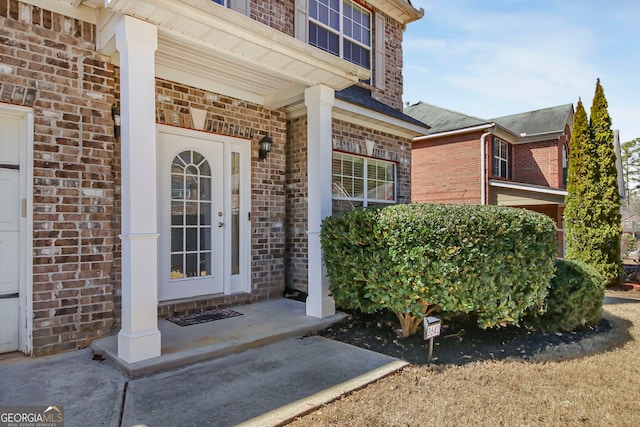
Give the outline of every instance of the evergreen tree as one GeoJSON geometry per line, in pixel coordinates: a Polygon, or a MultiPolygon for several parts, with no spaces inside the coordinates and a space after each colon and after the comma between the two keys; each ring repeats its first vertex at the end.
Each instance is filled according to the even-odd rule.
{"type": "Polygon", "coordinates": [[[587,262],[587,255],[591,252],[587,246],[590,242],[588,229],[590,210],[588,192],[589,187],[588,182],[593,179],[592,175],[593,169],[589,166],[595,161],[589,150],[591,146],[591,134],[586,113],[581,100],[579,100],[576,109],[571,137],[569,144],[569,154],[567,184],[567,194],[564,214],[565,220],[566,258],[580,260],[587,262]]]}
{"type": "Polygon", "coordinates": [[[570,144],[569,171],[567,188],[568,192],[565,214],[567,245],[567,258],[584,261],[598,270],[604,277],[608,285],[617,284],[620,273],[620,241],[621,237],[620,212],[620,200],[617,182],[616,155],[613,143],[613,133],[605,95],[598,78],[591,110],[591,117],[588,123],[586,113],[580,100],[576,109],[572,136],[570,144]]]}
{"type": "Polygon", "coordinates": [[[614,134],[611,127],[612,121],[608,111],[608,104],[602,87],[598,78],[596,85],[596,89],[591,109],[590,120],[590,126],[595,145],[598,162],[598,175],[595,184],[599,197],[596,206],[596,212],[597,217],[595,227],[599,229],[595,237],[598,241],[599,254],[595,255],[600,258],[594,266],[603,276],[609,285],[617,284],[621,271],[620,251],[621,233],[620,197],[617,179],[616,154],[614,146],[614,134]]]}

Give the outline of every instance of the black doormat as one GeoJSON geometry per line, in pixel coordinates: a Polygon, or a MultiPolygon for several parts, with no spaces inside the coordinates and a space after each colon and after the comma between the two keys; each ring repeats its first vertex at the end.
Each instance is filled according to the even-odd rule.
{"type": "Polygon", "coordinates": [[[172,322],[180,326],[188,326],[218,320],[230,318],[242,315],[243,314],[229,309],[212,309],[214,310],[205,311],[184,316],[167,318],[167,320],[172,322]]]}

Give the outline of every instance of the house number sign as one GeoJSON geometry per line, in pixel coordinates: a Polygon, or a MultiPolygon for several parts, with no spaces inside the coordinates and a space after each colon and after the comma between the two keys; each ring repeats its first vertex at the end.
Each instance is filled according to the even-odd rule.
{"type": "Polygon", "coordinates": [[[425,318],[423,323],[424,327],[424,339],[429,340],[428,357],[427,364],[429,365],[431,362],[433,351],[433,344],[434,338],[440,335],[441,331],[441,319],[435,316],[430,316],[425,318]]]}
{"type": "Polygon", "coordinates": [[[427,340],[439,336],[441,332],[441,322],[439,318],[434,316],[431,316],[424,319],[424,339],[427,340]]]}

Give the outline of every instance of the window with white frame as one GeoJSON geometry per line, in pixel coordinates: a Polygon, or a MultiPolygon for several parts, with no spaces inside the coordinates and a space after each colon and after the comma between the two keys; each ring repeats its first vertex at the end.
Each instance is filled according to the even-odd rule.
{"type": "Polygon", "coordinates": [[[568,172],[568,149],[566,144],[562,144],[562,184],[566,186],[567,182],[568,172]]]}
{"type": "Polygon", "coordinates": [[[333,212],[335,213],[358,207],[392,204],[396,203],[396,163],[377,159],[373,159],[339,152],[333,152],[332,174],[333,212]]]}
{"type": "Polygon", "coordinates": [[[366,9],[349,0],[309,0],[309,17],[308,40],[310,44],[365,68],[371,69],[371,13],[366,9]]]}
{"type": "Polygon", "coordinates": [[[493,176],[498,177],[505,178],[509,178],[509,147],[507,143],[493,136],[492,143],[492,172],[493,176]]]}

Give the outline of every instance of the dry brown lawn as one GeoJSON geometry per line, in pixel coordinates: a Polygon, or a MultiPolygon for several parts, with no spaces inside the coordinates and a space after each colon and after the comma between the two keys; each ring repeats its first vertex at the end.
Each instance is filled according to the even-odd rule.
{"type": "Polygon", "coordinates": [[[630,292],[609,296],[622,296],[618,304],[605,304],[605,315],[614,325],[609,333],[585,339],[578,343],[550,349],[538,355],[533,362],[513,361],[485,361],[462,366],[418,367],[412,366],[342,398],[291,423],[289,427],[314,426],[573,426],[640,426],[640,301],[628,299],[630,292]]]}

